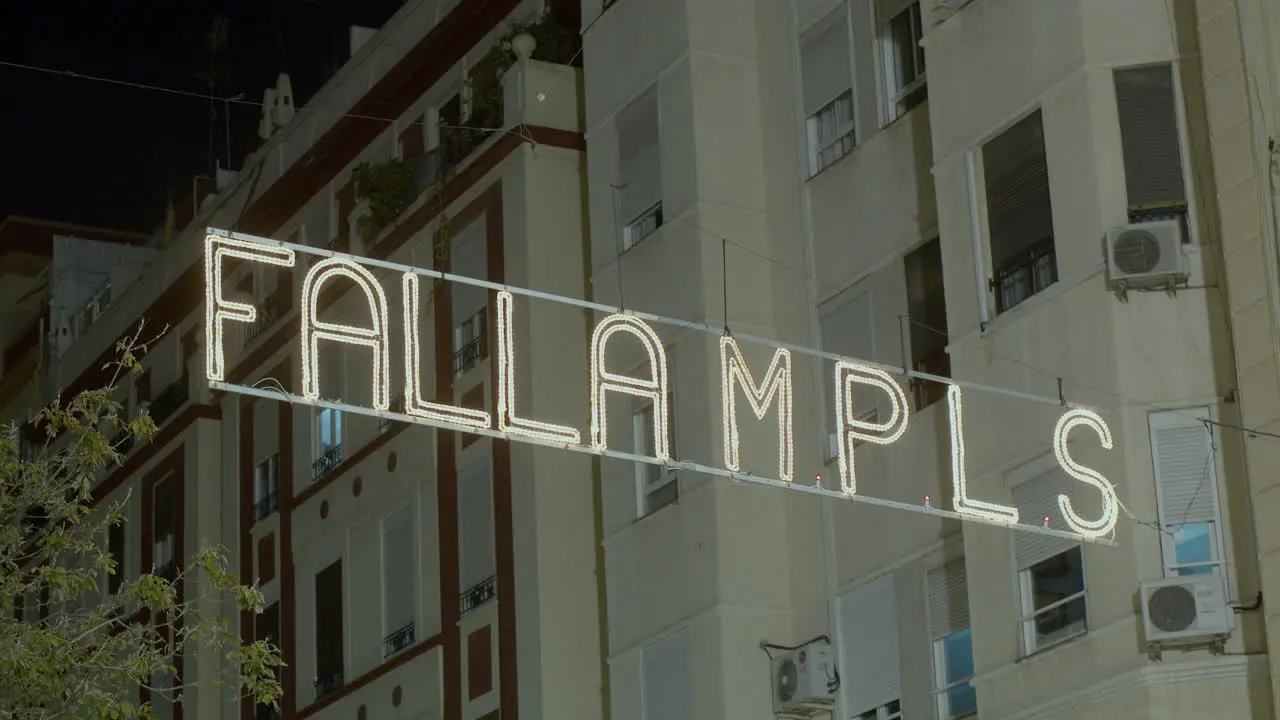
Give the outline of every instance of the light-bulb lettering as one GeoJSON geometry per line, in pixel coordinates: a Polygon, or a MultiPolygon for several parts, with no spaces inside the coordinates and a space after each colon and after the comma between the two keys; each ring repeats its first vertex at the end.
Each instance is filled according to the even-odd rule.
{"type": "Polygon", "coordinates": [[[456,426],[462,429],[487,429],[491,427],[491,415],[484,410],[465,408],[423,400],[420,370],[421,356],[419,333],[419,279],[417,273],[405,272],[402,277],[402,290],[404,313],[405,357],[405,412],[409,415],[456,426]]]}
{"type": "Polygon", "coordinates": [[[847,494],[856,494],[856,474],[854,458],[854,446],[856,439],[882,445],[889,445],[901,438],[908,426],[909,408],[904,390],[888,373],[881,369],[849,361],[838,361],[835,366],[836,425],[838,429],[838,462],[841,478],[841,488],[847,494]],[[854,384],[862,384],[882,390],[889,400],[888,419],[883,422],[859,419],[854,404],[854,384]]]}
{"type": "Polygon", "coordinates": [[[794,469],[793,413],[793,385],[791,353],[785,348],[777,349],[762,382],[757,386],[735,339],[726,333],[720,339],[721,359],[724,460],[726,469],[740,471],[740,438],[736,410],[736,387],[741,387],[756,418],[763,421],[776,399],[778,406],[779,479],[785,482],[792,482],[794,469]]]}
{"type": "Polygon", "coordinates": [[[963,398],[961,388],[954,384],[948,386],[947,395],[949,415],[954,504],[957,513],[999,522],[1017,523],[1020,512],[1015,507],[971,499],[968,495],[966,471],[965,446],[963,427],[963,398]]]}
{"type": "Polygon", "coordinates": [[[1096,521],[1083,519],[1076,513],[1068,496],[1064,494],[1057,496],[1059,507],[1068,526],[1075,532],[1088,537],[1100,537],[1111,533],[1118,520],[1118,500],[1114,485],[1098,471],[1082,466],[1071,458],[1067,444],[1068,435],[1077,426],[1089,427],[1098,435],[1103,448],[1109,450],[1113,448],[1112,434],[1106,422],[1096,412],[1077,408],[1064,413],[1056,424],[1054,435],[1054,447],[1056,459],[1065,472],[1074,478],[1098,489],[1103,495],[1102,516],[1096,521]]]}
{"type": "Polygon", "coordinates": [[[610,391],[651,399],[654,406],[653,412],[655,457],[664,461],[670,459],[668,428],[669,407],[667,368],[665,351],[656,333],[647,323],[631,315],[616,313],[603,319],[593,331],[590,353],[591,377],[591,425],[592,447],[598,451],[608,450],[606,396],[610,391]],[[639,340],[647,354],[652,374],[651,378],[639,378],[611,372],[605,366],[605,353],[609,340],[618,333],[627,333],[639,340]]]}
{"type": "Polygon", "coordinates": [[[576,428],[517,417],[516,412],[516,397],[513,326],[513,296],[508,291],[499,291],[497,295],[498,371],[498,429],[511,434],[573,445],[580,442],[580,433],[576,428]]]}
{"type": "Polygon", "coordinates": [[[221,381],[225,380],[224,327],[223,322],[227,320],[249,323],[256,322],[258,310],[251,304],[227,300],[223,295],[223,282],[222,261],[224,257],[231,257],[283,267],[293,267],[296,260],[294,251],[284,247],[212,234],[207,234],[205,240],[205,270],[206,292],[205,312],[206,348],[206,376],[209,381],[221,381]]]}
{"type": "Polygon", "coordinates": [[[329,258],[315,263],[305,276],[301,296],[301,359],[304,397],[314,400],[320,398],[319,377],[319,341],[326,340],[367,347],[372,350],[372,393],[374,409],[386,411],[389,407],[390,373],[387,299],[381,285],[368,269],[351,260],[343,258],[329,258]],[[326,282],[339,277],[350,279],[363,292],[371,313],[371,327],[361,327],[318,320],[318,304],[319,292],[326,282]]]}

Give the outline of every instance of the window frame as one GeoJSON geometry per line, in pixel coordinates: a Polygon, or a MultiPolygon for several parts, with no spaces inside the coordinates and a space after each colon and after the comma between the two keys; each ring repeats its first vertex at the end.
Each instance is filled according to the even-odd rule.
{"type": "Polygon", "coordinates": [[[1016,582],[1017,586],[1022,657],[1030,657],[1056,647],[1089,633],[1088,579],[1084,559],[1083,544],[1076,543],[1060,552],[1046,558],[1036,564],[1073,552],[1080,553],[1081,583],[1081,590],[1065,598],[1040,608],[1035,608],[1031,572],[1035,565],[1017,569],[1016,582]],[[1083,627],[1078,631],[1039,645],[1035,626],[1036,617],[1065,606],[1082,599],[1084,606],[1083,627]]]}
{"type": "Polygon", "coordinates": [[[857,70],[854,25],[850,3],[843,1],[828,10],[795,36],[796,79],[799,90],[799,105],[805,141],[806,169],[805,180],[811,179],[859,147],[859,99],[857,89],[857,70]],[[805,95],[804,69],[805,63],[805,39],[835,25],[842,25],[845,33],[850,82],[848,87],[822,103],[813,113],[809,113],[805,95]],[[817,144],[817,128],[820,117],[848,95],[851,115],[847,130],[837,134],[835,138],[820,148],[817,144]],[[825,163],[819,162],[822,151],[836,146],[848,139],[848,146],[825,163]]]}
{"type": "Polygon", "coordinates": [[[921,43],[924,33],[923,11],[919,1],[909,3],[897,13],[889,17],[881,17],[879,2],[870,0],[875,24],[878,72],[881,87],[880,118],[882,128],[886,127],[905,115],[917,106],[919,102],[908,107],[906,102],[914,93],[927,86],[927,68],[921,43]],[[908,14],[908,22],[915,44],[911,55],[915,76],[911,81],[904,83],[897,76],[895,59],[895,41],[891,31],[891,24],[904,14],[908,14]]]}
{"type": "MultiPolygon", "coordinates": [[[[677,502],[680,496],[678,478],[678,472],[672,468],[636,461],[633,465],[636,488],[636,518],[641,519],[677,502]],[[655,506],[650,504],[652,496],[671,485],[675,485],[675,494],[671,499],[655,506]],[[661,472],[656,483],[650,483],[647,475],[655,467],[661,472]]],[[[654,448],[644,447],[647,431],[653,424],[652,416],[656,405],[650,400],[638,406],[633,406],[630,412],[633,448],[634,452],[639,455],[653,456],[654,448]]],[[[668,426],[669,444],[674,457],[675,448],[674,411],[670,392],[668,392],[668,426]]]]}
{"type": "Polygon", "coordinates": [[[949,691],[962,685],[972,686],[972,681],[976,676],[976,672],[956,681],[948,682],[947,677],[949,667],[946,658],[946,640],[964,631],[969,632],[970,641],[970,655],[972,659],[972,626],[970,625],[933,640],[931,644],[931,654],[933,662],[933,691],[938,717],[942,720],[958,720],[962,718],[977,717],[978,710],[961,714],[951,713],[949,691]]]}
{"type": "Polygon", "coordinates": [[[1182,408],[1148,413],[1148,435],[1156,501],[1157,521],[1160,529],[1162,571],[1165,577],[1177,577],[1183,575],[1179,570],[1203,568],[1211,568],[1213,573],[1225,578],[1227,574],[1226,560],[1227,556],[1226,534],[1224,528],[1222,485],[1222,470],[1216,449],[1221,443],[1216,427],[1209,427],[1211,450],[1206,466],[1208,490],[1212,492],[1214,507],[1214,519],[1207,521],[1167,522],[1162,513],[1165,489],[1162,481],[1157,452],[1156,430],[1174,428],[1186,425],[1175,421],[1191,413],[1202,412],[1205,418],[1213,419],[1215,414],[1209,406],[1193,406],[1182,408]],[[1205,522],[1211,523],[1209,539],[1214,553],[1214,560],[1207,562],[1177,563],[1177,545],[1176,528],[1186,525],[1197,525],[1205,522]]]}

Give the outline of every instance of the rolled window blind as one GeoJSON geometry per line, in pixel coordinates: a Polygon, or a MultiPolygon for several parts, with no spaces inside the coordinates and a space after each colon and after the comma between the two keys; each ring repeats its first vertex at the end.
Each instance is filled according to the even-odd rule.
{"type": "Polygon", "coordinates": [[[682,631],[644,648],[642,654],[643,720],[689,720],[692,716],[692,701],[687,640],[686,634],[682,631]]]}
{"type": "Polygon", "coordinates": [[[852,88],[852,73],[851,46],[845,8],[840,7],[802,36],[800,43],[803,104],[806,116],[812,116],[824,106],[852,88]]]}
{"type": "Polygon", "coordinates": [[[852,717],[900,698],[901,684],[894,579],[890,574],[856,588],[841,598],[839,611],[841,659],[841,675],[845,690],[846,706],[852,717]]]}
{"type": "Polygon", "coordinates": [[[1189,408],[1173,412],[1153,413],[1149,418],[1155,474],[1158,483],[1160,504],[1159,511],[1161,523],[1166,526],[1192,522],[1209,522],[1217,519],[1217,481],[1211,439],[1205,426],[1194,418],[1208,416],[1208,408],[1189,408]]]}
{"type": "Polygon", "coordinates": [[[1128,203],[1131,208],[1186,203],[1186,196],[1182,167],[1176,102],[1171,64],[1115,70],[1114,79],[1124,162],[1128,203]]]}
{"type": "MultiPolygon", "coordinates": [[[[1082,511],[1077,499],[1076,486],[1081,484],[1074,481],[1055,465],[1052,469],[1013,487],[1012,494],[1013,505],[1019,510],[1020,520],[1023,524],[1041,525],[1045,516],[1050,517],[1050,527],[1061,530],[1067,529],[1062,518],[1057,496],[1064,494],[1071,498],[1077,511],[1082,511]]],[[[1015,553],[1018,570],[1025,570],[1042,561],[1073,547],[1076,543],[1069,539],[1038,533],[1015,531],[1015,553]]]]}
{"type": "Polygon", "coordinates": [[[969,601],[967,591],[966,566],[964,559],[960,558],[946,563],[929,571],[927,577],[929,624],[932,640],[942,638],[969,626],[969,601]]]}
{"type": "Polygon", "coordinates": [[[661,201],[661,154],[658,95],[655,88],[651,88],[618,113],[617,122],[619,160],[619,173],[622,187],[619,192],[620,220],[625,224],[629,224],[648,209],[661,201]]]}
{"type": "Polygon", "coordinates": [[[984,145],[982,150],[987,199],[989,233],[993,260],[998,268],[1039,241],[1053,236],[1051,199],[1041,111],[1037,110],[984,145]]]}

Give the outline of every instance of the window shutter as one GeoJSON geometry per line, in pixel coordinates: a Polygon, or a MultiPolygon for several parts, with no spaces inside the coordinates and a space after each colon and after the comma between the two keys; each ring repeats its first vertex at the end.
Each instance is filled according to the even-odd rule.
{"type": "Polygon", "coordinates": [[[461,546],[461,585],[464,591],[495,575],[495,547],[493,533],[492,498],[492,478],[488,462],[460,474],[458,491],[459,515],[462,541],[461,546]]]}
{"type": "Polygon", "coordinates": [[[983,146],[983,162],[986,185],[989,231],[993,260],[998,268],[1019,253],[1031,247],[1037,242],[1053,236],[1049,181],[1041,112],[1037,110],[983,146]]]}
{"type": "Polygon", "coordinates": [[[929,570],[927,577],[929,627],[932,638],[936,640],[968,627],[970,623],[965,560],[961,558],[929,570]]]}
{"type": "Polygon", "coordinates": [[[628,224],[654,205],[661,202],[661,153],[658,98],[656,89],[651,88],[618,113],[617,122],[620,185],[624,185],[619,192],[619,220],[624,224],[628,224]]]}
{"type": "Polygon", "coordinates": [[[645,647],[642,652],[643,720],[687,720],[692,717],[692,704],[687,641],[684,631],[645,647]]]}
{"type": "Polygon", "coordinates": [[[801,38],[800,44],[803,102],[806,117],[813,115],[824,106],[852,88],[852,61],[851,46],[845,8],[841,6],[801,38]]]}
{"type": "Polygon", "coordinates": [[[893,578],[890,574],[855,589],[841,599],[839,613],[842,682],[845,689],[846,709],[853,716],[899,698],[901,694],[898,635],[893,578]]]}
{"type": "Polygon", "coordinates": [[[1162,525],[1175,525],[1187,522],[1215,521],[1217,517],[1216,468],[1213,461],[1212,442],[1206,427],[1194,418],[1209,416],[1208,409],[1201,407],[1169,412],[1153,413],[1149,418],[1153,458],[1159,501],[1159,517],[1162,525]]]}
{"type": "Polygon", "coordinates": [[[384,600],[386,616],[386,631],[391,634],[415,621],[415,601],[414,534],[413,505],[402,509],[384,521],[384,600]]]}
{"type": "MultiPolygon", "coordinates": [[[[1050,517],[1050,527],[1061,530],[1067,529],[1063,520],[1057,497],[1065,493],[1079,510],[1075,485],[1080,485],[1067,476],[1055,463],[1054,468],[1012,487],[1012,503],[1019,511],[1021,524],[1041,525],[1045,516],[1050,517]]],[[[1073,547],[1076,543],[1069,539],[1037,533],[1015,531],[1015,553],[1018,570],[1023,570],[1073,547]]]]}
{"type": "MultiPolygon", "coordinates": [[[[477,279],[487,279],[487,251],[486,218],[482,215],[453,235],[450,256],[450,271],[456,274],[477,279]]],[[[481,287],[462,283],[449,283],[452,300],[455,327],[487,304],[487,290],[481,287]]]]}
{"type": "Polygon", "coordinates": [[[1169,63],[1147,67],[1115,70],[1114,79],[1129,207],[1186,203],[1180,151],[1180,140],[1172,71],[1169,63]]]}

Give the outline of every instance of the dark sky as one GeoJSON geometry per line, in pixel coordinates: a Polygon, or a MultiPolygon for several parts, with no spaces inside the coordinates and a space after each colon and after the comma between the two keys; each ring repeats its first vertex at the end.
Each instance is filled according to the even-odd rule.
{"type": "MultiPolygon", "coordinates": [[[[382,26],[403,0],[7,0],[0,2],[0,61],[202,93],[210,54],[204,38],[218,16],[228,19],[226,48],[220,53],[221,78],[215,94],[222,97],[240,94],[258,103],[279,71],[289,71],[300,107],[348,57],[349,25],[382,26]]],[[[149,231],[162,225],[169,190],[176,204],[189,195],[193,175],[211,172],[210,103],[201,99],[0,65],[0,217],[16,214],[122,229],[149,231]]],[[[213,155],[227,162],[226,121],[230,119],[232,169],[239,169],[247,153],[256,146],[260,110],[253,106],[215,103],[213,155]]]]}

